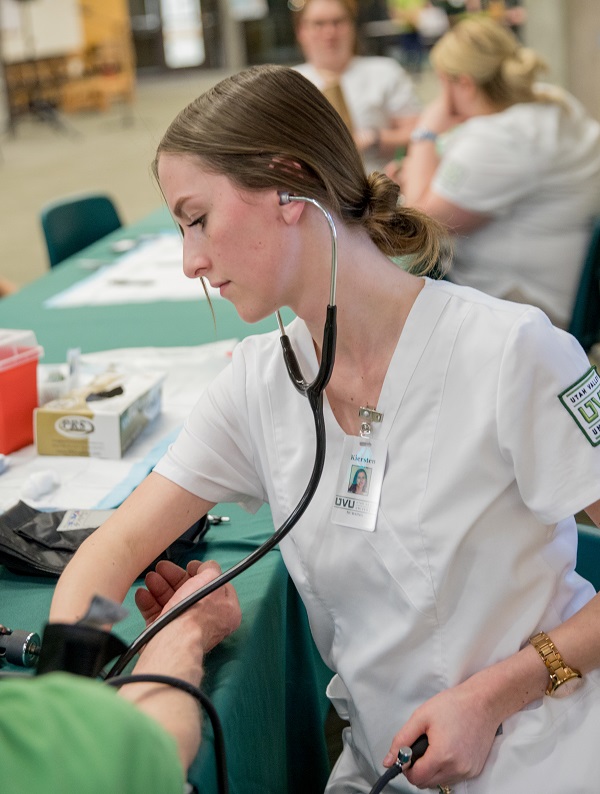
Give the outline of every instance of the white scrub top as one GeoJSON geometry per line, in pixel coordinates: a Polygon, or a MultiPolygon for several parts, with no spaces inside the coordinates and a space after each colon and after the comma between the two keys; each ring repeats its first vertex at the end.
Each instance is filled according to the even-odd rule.
{"type": "MultiPolygon", "coordinates": [[[[565,405],[565,393],[580,380],[594,381],[585,355],[573,337],[557,329],[535,308],[500,301],[471,289],[427,279],[402,330],[377,406],[384,420],[374,427],[374,437],[388,441],[388,458],[375,532],[368,532],[330,522],[344,435],[326,403],[327,456],[321,483],[302,520],[281,543],[282,555],[306,606],[315,640],[325,662],[336,672],[328,691],[340,714],[350,719],[343,756],[333,773],[327,792],[368,792],[383,770],[382,762],[393,737],[417,706],[439,691],[518,651],[537,630],[549,631],[593,597],[594,588],[575,573],[576,529],[572,514],[600,498],[600,450],[589,427],[578,424],[574,403],[565,405]]],[[[298,502],[312,470],[315,442],[310,407],[289,382],[276,333],[246,339],[235,349],[232,364],[208,389],[156,471],[209,501],[240,501],[252,510],[268,500],[276,526],[280,526],[298,502]]],[[[452,787],[454,794],[590,794],[600,779],[600,755],[595,746],[600,730],[600,675],[593,673],[573,696],[561,700],[545,697],[506,721],[480,777],[452,787]]],[[[304,324],[297,319],[288,330],[304,372],[317,372],[313,343],[304,324]]],[[[416,791],[401,775],[388,786],[390,791],[416,791]]]]}
{"type": "Polygon", "coordinates": [[[565,92],[564,106],[554,103],[518,103],[501,112],[472,118],[444,137],[442,158],[432,184],[432,191],[461,208],[490,215],[490,221],[475,230],[455,237],[451,277],[456,283],[474,287],[497,297],[504,297],[517,290],[530,302],[546,311],[563,327],[568,327],[586,251],[591,235],[591,220],[600,210],[600,124],[588,115],[580,103],[565,92]]]}

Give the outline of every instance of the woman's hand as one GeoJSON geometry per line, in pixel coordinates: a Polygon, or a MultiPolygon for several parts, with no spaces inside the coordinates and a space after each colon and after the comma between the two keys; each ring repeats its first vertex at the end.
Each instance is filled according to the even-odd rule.
{"type": "Polygon", "coordinates": [[[447,131],[456,125],[460,119],[452,112],[444,92],[442,92],[438,97],[428,104],[420,115],[417,127],[422,127],[439,134],[447,131]]]}
{"type": "Polygon", "coordinates": [[[419,707],[393,739],[389,752],[384,761],[386,767],[393,766],[401,746],[413,744],[422,733],[427,734],[429,746],[423,757],[403,773],[412,784],[420,788],[434,788],[439,785],[451,785],[477,776],[482,770],[491,748],[500,723],[475,676],[463,683],[436,695],[419,707]]]}
{"type": "Polygon", "coordinates": [[[455,110],[452,95],[452,84],[448,77],[440,77],[441,85],[441,90],[438,96],[425,107],[420,116],[418,121],[417,126],[426,128],[438,134],[448,131],[466,119],[459,115],[455,110]]]}

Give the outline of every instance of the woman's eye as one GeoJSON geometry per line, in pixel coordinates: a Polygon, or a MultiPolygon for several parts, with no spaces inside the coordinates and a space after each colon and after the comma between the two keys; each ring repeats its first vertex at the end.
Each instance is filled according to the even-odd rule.
{"type": "Polygon", "coordinates": [[[195,227],[193,226],[199,225],[204,226],[206,216],[203,215],[188,224],[188,228],[195,227]]]}

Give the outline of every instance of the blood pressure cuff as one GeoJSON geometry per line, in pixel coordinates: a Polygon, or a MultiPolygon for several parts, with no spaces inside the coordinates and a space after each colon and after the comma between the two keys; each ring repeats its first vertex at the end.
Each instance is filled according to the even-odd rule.
{"type": "MultiPolygon", "coordinates": [[[[41,512],[19,501],[15,506],[0,515],[0,563],[16,574],[58,577],[81,544],[106,519],[106,511],[63,511],[41,512]],[[68,526],[69,515],[78,512],[85,514],[84,525],[78,528],[68,526]],[[66,517],[68,529],[64,529],[66,517]]],[[[158,561],[167,559],[179,564],[183,561],[187,554],[198,546],[209,526],[205,515],[168,547],[140,576],[153,569],[158,561]]]]}

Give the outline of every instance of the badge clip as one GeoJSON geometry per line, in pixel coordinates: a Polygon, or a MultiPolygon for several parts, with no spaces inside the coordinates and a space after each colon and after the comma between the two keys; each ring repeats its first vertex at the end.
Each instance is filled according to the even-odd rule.
{"type": "Polygon", "coordinates": [[[361,417],[360,437],[369,442],[372,430],[371,423],[381,423],[383,418],[383,414],[368,406],[360,406],[358,412],[360,419],[361,417]]]}

